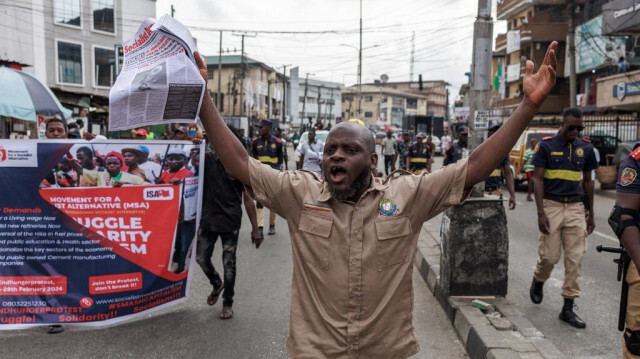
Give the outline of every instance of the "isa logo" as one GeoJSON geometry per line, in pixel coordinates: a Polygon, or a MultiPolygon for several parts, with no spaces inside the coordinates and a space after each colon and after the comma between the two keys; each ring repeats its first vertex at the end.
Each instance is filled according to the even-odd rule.
{"type": "Polygon", "coordinates": [[[0,140],[0,167],[37,167],[37,141],[21,140],[0,140]]]}
{"type": "Polygon", "coordinates": [[[174,193],[174,187],[150,187],[144,189],[143,195],[145,200],[169,200],[173,199],[174,193]]]}

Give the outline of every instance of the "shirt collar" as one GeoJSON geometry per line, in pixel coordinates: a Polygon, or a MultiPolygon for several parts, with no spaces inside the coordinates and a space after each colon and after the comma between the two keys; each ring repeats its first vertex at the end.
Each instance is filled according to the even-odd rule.
{"type": "MultiPolygon", "coordinates": [[[[370,186],[363,194],[361,198],[365,196],[368,193],[374,191],[383,191],[387,189],[389,185],[388,184],[388,178],[384,181],[377,179],[371,173],[371,182],[370,186]]],[[[321,190],[320,194],[317,198],[317,202],[328,202],[332,198],[328,187],[328,183],[325,181],[323,181],[323,186],[321,190]]]]}

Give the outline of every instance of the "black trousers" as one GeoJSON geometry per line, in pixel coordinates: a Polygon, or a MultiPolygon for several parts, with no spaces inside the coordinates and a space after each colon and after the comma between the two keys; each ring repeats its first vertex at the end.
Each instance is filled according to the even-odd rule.
{"type": "Polygon", "coordinates": [[[211,283],[215,288],[219,288],[222,283],[222,280],[212,263],[211,259],[216,241],[220,236],[223,249],[222,256],[224,275],[224,291],[222,295],[223,301],[223,306],[232,306],[233,302],[234,290],[236,274],[236,250],[238,241],[239,229],[232,232],[214,232],[202,230],[198,239],[196,260],[211,283]]]}

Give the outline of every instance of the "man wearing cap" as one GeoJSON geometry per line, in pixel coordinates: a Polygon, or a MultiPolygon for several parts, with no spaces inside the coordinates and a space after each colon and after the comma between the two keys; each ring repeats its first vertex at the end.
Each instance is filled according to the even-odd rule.
{"type": "Polygon", "coordinates": [[[188,131],[187,127],[182,125],[177,127],[173,129],[174,136],[173,140],[189,140],[188,131]]]}
{"type": "MultiPolygon", "coordinates": [[[[264,119],[257,124],[258,130],[258,136],[253,139],[252,146],[252,154],[255,159],[262,163],[279,170],[283,159],[283,150],[282,141],[271,134],[272,121],[264,119]]],[[[256,202],[258,224],[261,237],[263,237],[264,215],[264,207],[260,202],[256,202]]],[[[268,235],[275,235],[275,225],[276,213],[270,210],[268,235]]]]}
{"type": "Polygon", "coordinates": [[[150,182],[146,175],[146,172],[139,166],[139,162],[143,162],[147,160],[147,155],[143,152],[138,149],[134,148],[125,148],[121,150],[121,152],[124,158],[124,161],[127,167],[128,167],[127,172],[133,175],[137,176],[141,178],[145,181],[150,182]]]}
{"type": "Polygon", "coordinates": [[[462,125],[458,130],[458,139],[453,142],[450,146],[446,148],[444,157],[443,166],[454,163],[463,158],[463,155],[466,150],[467,146],[468,132],[468,127],[462,125]]]}
{"type": "MultiPolygon", "coordinates": [[[[509,156],[506,156],[504,160],[492,171],[490,175],[485,181],[485,194],[490,195],[496,195],[502,197],[501,185],[503,177],[509,194],[509,209],[511,210],[515,209],[516,204],[514,188],[515,188],[513,175],[510,168],[510,161],[509,156]]],[[[498,123],[494,123],[489,126],[488,133],[488,137],[490,137],[497,132],[501,125],[498,123]]]]}
{"type": "Polygon", "coordinates": [[[534,166],[534,194],[538,215],[538,224],[540,232],[538,242],[538,258],[530,290],[530,298],[535,305],[543,301],[543,284],[549,278],[554,267],[563,252],[565,272],[562,294],[565,303],[558,318],[577,328],[586,328],[586,323],[573,312],[574,300],[580,296],[579,276],[582,260],[587,247],[586,237],[595,229],[593,206],[593,182],[590,171],[598,167],[592,144],[581,139],[579,135],[583,127],[581,111],[575,108],[569,108],[564,111],[561,131],[556,135],[543,138],[535,151],[532,162],[534,166]],[[590,210],[586,213],[584,200],[585,196],[590,210]]]}
{"type": "Polygon", "coordinates": [[[152,183],[155,183],[156,178],[161,175],[162,169],[161,165],[153,161],[149,161],[149,151],[148,147],[139,144],[138,149],[145,154],[141,157],[139,161],[138,166],[145,171],[145,175],[146,179],[152,183]]]}
{"type": "Polygon", "coordinates": [[[428,163],[431,156],[431,150],[427,144],[423,142],[426,137],[426,133],[421,132],[416,135],[416,142],[410,145],[408,149],[408,154],[406,160],[406,166],[409,170],[415,174],[419,174],[427,170],[428,163]]]}
{"type": "Polygon", "coordinates": [[[396,160],[398,160],[399,165],[402,170],[408,170],[407,165],[406,159],[409,152],[410,140],[410,135],[409,131],[402,131],[402,140],[397,143],[395,155],[394,156],[393,163],[396,163],[396,160]]]}
{"type": "Polygon", "coordinates": [[[185,151],[177,147],[173,147],[167,152],[166,161],[168,165],[168,170],[163,171],[159,178],[154,179],[156,184],[172,184],[179,185],[184,179],[193,175],[193,172],[185,168],[187,161],[187,156],[185,151]]]}
{"type": "Polygon", "coordinates": [[[145,129],[139,128],[141,129],[136,130],[134,137],[135,139],[140,140],[146,140],[147,138],[148,133],[147,132],[145,129]]]}
{"type": "MultiPolygon", "coordinates": [[[[500,132],[483,143],[467,158],[430,174],[396,176],[383,179],[373,177],[372,172],[379,165],[374,138],[366,127],[347,122],[334,126],[327,136],[323,156],[323,179],[304,171],[282,172],[273,170],[248,157],[241,144],[226,127],[210,95],[205,91],[200,116],[213,146],[230,175],[244,183],[250,195],[274,209],[288,221],[292,253],[293,272],[291,284],[290,323],[286,346],[287,353],[293,358],[407,358],[420,351],[412,323],[414,303],[413,268],[418,238],[423,223],[449,207],[463,202],[474,185],[484,180],[495,166],[507,155],[555,85],[556,51],[558,43],[554,41],[549,47],[541,65],[535,74],[533,61],[527,61],[524,79],[524,98],[500,132]]],[[[208,81],[206,59],[195,55],[202,79],[208,81]]],[[[435,356],[428,352],[420,357],[435,356]]]]}
{"type": "Polygon", "coordinates": [[[82,174],[80,186],[115,187],[119,187],[125,184],[140,185],[147,184],[144,180],[139,177],[126,172],[122,172],[121,170],[124,164],[124,158],[120,152],[110,151],[105,157],[105,172],[100,172],[96,170],[90,170],[84,169],[74,161],[72,164],[77,173],[82,174]]]}

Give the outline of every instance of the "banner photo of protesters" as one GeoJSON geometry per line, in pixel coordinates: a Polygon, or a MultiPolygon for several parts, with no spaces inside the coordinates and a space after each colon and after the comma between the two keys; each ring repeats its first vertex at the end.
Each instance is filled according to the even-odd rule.
{"type": "Polygon", "coordinates": [[[0,140],[0,329],[19,329],[35,325],[58,324],[105,325],[134,317],[139,313],[166,307],[186,300],[190,279],[190,268],[195,264],[196,230],[199,224],[202,195],[202,172],[199,167],[204,155],[204,146],[185,141],[136,141],[114,140],[96,141],[60,140],[0,140]]]}

